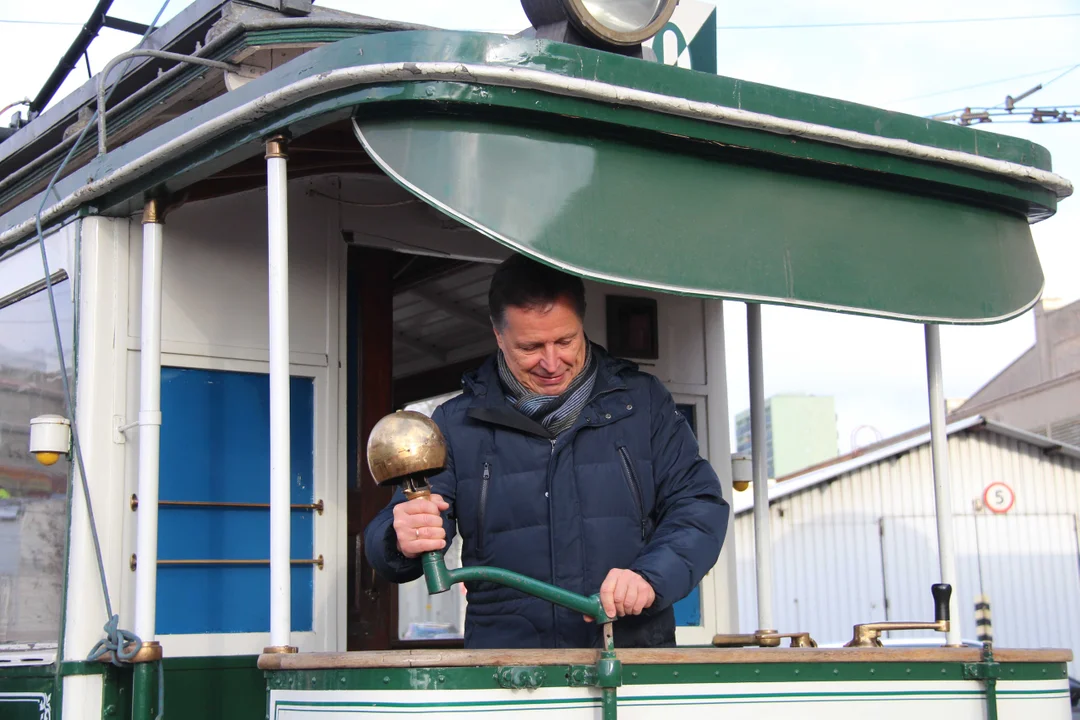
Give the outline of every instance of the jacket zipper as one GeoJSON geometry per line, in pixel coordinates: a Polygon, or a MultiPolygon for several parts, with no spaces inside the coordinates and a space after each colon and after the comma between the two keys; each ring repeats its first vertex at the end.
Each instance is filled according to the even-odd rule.
{"type": "MultiPolygon", "coordinates": [[[[554,523],[554,514],[553,499],[551,498],[553,467],[557,448],[557,438],[549,438],[551,448],[547,472],[549,522],[554,523]]],[[[554,538],[549,528],[549,541],[551,564],[551,576],[553,580],[556,576],[555,569],[556,559],[554,538]]],[[[551,603],[553,630],[556,638],[560,637],[560,629],[558,619],[557,605],[551,603]]],[[[582,412],[596,401],[601,396],[615,392],[625,388],[617,387],[598,392],[591,397],[582,412]]],[[[567,438],[563,443],[570,442],[575,431],[571,430],[566,433],[567,438]]],[[[644,539],[644,518],[642,524],[644,539]]],[[[638,497],[640,503],[640,493],[638,497]]]]}
{"type": "Polygon", "coordinates": [[[646,540],[647,530],[646,519],[644,509],[644,504],[642,492],[628,452],[625,447],[620,446],[618,450],[625,477],[630,487],[631,493],[638,511],[640,522],[642,541],[646,540]]]}
{"type": "Polygon", "coordinates": [[[477,550],[479,554],[483,551],[485,530],[485,520],[488,490],[491,473],[490,472],[490,462],[485,462],[483,466],[482,481],[480,492],[480,502],[478,522],[477,545],[477,550]]]}
{"type": "MultiPolygon", "coordinates": [[[[556,581],[556,558],[554,537],[551,531],[551,527],[554,522],[554,514],[553,501],[551,497],[552,488],[553,465],[557,438],[549,438],[551,447],[546,475],[546,484],[548,489],[546,495],[548,502],[549,532],[549,552],[552,582],[556,581]]],[[[555,637],[559,638],[558,607],[551,602],[552,626],[555,637]]]]}

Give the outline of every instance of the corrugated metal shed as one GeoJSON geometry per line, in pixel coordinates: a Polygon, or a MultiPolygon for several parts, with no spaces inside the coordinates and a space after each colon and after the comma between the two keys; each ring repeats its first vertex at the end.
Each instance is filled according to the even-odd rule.
{"type": "MultiPolygon", "coordinates": [[[[929,585],[939,580],[929,434],[919,432],[839,459],[774,485],[770,492],[771,528],[774,552],[774,616],[780,631],[807,630],[822,644],[850,640],[853,624],[877,620],[930,620],[933,612],[929,585]]],[[[1080,449],[974,416],[949,426],[949,452],[957,562],[961,634],[966,639],[975,639],[974,606],[976,595],[987,594],[991,601],[995,645],[1013,647],[1069,647],[1080,654],[1080,542],[1077,535],[1080,510],[1080,449]],[[992,483],[1005,483],[1014,492],[1015,504],[1004,514],[986,509],[983,494],[992,483]]],[[[756,618],[753,523],[748,491],[736,497],[736,533],[740,623],[742,631],[753,631],[756,618]]]]}

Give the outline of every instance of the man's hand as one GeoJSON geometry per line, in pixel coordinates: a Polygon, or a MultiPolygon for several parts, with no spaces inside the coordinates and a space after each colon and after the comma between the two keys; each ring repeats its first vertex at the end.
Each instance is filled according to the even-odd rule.
{"type": "MultiPolygon", "coordinates": [[[[601,586],[599,594],[602,606],[609,617],[622,617],[628,615],[640,615],[643,610],[651,606],[655,600],[655,592],[650,584],[638,574],[630,570],[616,568],[610,570],[601,586]]],[[[587,622],[592,618],[586,617],[587,622]]]]}
{"type": "Polygon", "coordinates": [[[445,539],[446,535],[440,512],[450,508],[440,495],[433,494],[428,498],[417,498],[395,505],[393,512],[394,520],[393,525],[396,535],[398,549],[406,558],[414,558],[425,552],[441,550],[446,544],[445,539]]]}

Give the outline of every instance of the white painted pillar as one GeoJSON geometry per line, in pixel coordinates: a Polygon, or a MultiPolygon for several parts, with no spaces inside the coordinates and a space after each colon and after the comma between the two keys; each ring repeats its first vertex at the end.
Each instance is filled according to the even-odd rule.
{"type": "Polygon", "coordinates": [[[134,631],[144,643],[154,641],[156,632],[156,597],[160,449],[161,346],[162,270],[163,234],[163,209],[157,200],[146,201],[143,219],[140,355],[140,402],[138,420],[139,443],[137,492],[138,496],[136,543],[135,598],[135,616],[134,631]]]}
{"type": "Polygon", "coordinates": [[[280,135],[266,142],[268,218],[269,320],[270,428],[270,644],[266,652],[296,652],[291,644],[290,519],[290,382],[287,165],[287,140],[280,135]]]}
{"type": "Polygon", "coordinates": [[[754,524],[758,630],[774,630],[772,610],[772,558],[768,486],[762,334],[761,304],[747,303],[747,322],[750,398],[753,494],[754,500],[754,524]]]}
{"type": "MultiPolygon", "coordinates": [[[[710,462],[719,477],[724,498],[733,508],[733,496],[728,398],[726,372],[726,350],[723,300],[705,300],[705,338],[707,395],[706,408],[709,435],[707,439],[710,462]]],[[[718,633],[734,633],[738,631],[737,573],[735,539],[735,517],[732,511],[719,561],[713,571],[716,578],[715,613],[718,633]]]]}
{"type": "Polygon", "coordinates": [[[959,605],[955,582],[957,577],[953,533],[953,514],[949,473],[948,442],[946,427],[946,411],[942,376],[939,326],[928,324],[924,326],[930,419],[932,459],[941,582],[953,586],[953,591],[950,602],[950,629],[946,636],[947,645],[960,645],[959,605]]]}

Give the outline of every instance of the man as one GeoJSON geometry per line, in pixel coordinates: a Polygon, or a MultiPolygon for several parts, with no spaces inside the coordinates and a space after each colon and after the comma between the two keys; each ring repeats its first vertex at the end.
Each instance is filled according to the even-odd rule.
{"type": "MultiPolygon", "coordinates": [[[[716,474],[698,454],[696,438],[660,381],[587,341],[583,327],[585,303],[583,281],[516,254],[496,269],[489,292],[489,309],[499,350],[479,370],[463,378],[464,393],[440,406],[433,415],[449,445],[446,470],[432,478],[432,498],[405,501],[400,491],[365,531],[366,554],[375,569],[392,582],[407,582],[421,576],[420,553],[445,549],[455,530],[461,534],[463,565],[496,565],[584,595],[599,593],[606,612],[614,618],[614,640],[619,647],[659,647],[675,645],[674,602],[688,595],[717,560],[729,516],[716,474]]],[[[473,648],[597,647],[601,631],[578,614],[497,584],[478,582],[469,585],[464,645],[473,648]]]]}

